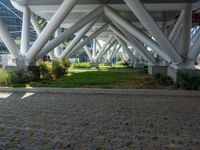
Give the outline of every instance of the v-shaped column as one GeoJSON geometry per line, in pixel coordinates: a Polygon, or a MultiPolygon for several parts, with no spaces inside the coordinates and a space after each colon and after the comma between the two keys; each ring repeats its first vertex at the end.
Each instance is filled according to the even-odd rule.
{"type": "Polygon", "coordinates": [[[164,52],[169,56],[173,63],[178,64],[182,62],[182,58],[179,55],[176,50],[167,38],[160,29],[152,18],[144,7],[142,3],[138,0],[124,0],[129,7],[134,13],[138,18],[140,21],[149,32],[155,39],[158,43],[164,52]]]}

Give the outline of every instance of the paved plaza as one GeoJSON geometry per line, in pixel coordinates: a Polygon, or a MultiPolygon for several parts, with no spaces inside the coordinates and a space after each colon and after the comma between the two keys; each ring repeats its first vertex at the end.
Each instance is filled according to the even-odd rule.
{"type": "Polygon", "coordinates": [[[196,96],[169,96],[138,94],[120,94],[80,93],[55,93],[42,92],[38,93],[24,92],[0,92],[0,150],[69,150],[67,149],[76,150],[124,150],[128,149],[133,150],[200,150],[200,97],[196,96]]]}

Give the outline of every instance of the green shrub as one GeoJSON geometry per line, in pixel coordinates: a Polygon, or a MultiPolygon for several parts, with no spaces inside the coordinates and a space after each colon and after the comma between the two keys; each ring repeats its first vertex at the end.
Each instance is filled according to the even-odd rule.
{"type": "Polygon", "coordinates": [[[92,68],[93,66],[88,62],[84,62],[80,63],[75,63],[71,64],[71,67],[74,68],[92,68]]]}
{"type": "Polygon", "coordinates": [[[159,74],[155,74],[154,77],[154,81],[158,84],[162,85],[167,86],[173,85],[173,82],[171,78],[170,77],[157,73],[159,74]]]}
{"type": "Polygon", "coordinates": [[[38,67],[39,65],[40,71],[40,78],[43,79],[51,79],[52,77],[52,64],[50,62],[44,61],[46,62],[41,61],[39,62],[37,62],[38,67]]]}
{"type": "Polygon", "coordinates": [[[14,70],[11,75],[11,72],[10,75],[13,83],[14,82],[21,83],[25,83],[30,82],[34,80],[34,76],[31,71],[26,70],[22,69],[18,69],[20,70],[14,70]]]}
{"type": "Polygon", "coordinates": [[[179,87],[187,90],[198,90],[200,87],[200,76],[192,76],[186,73],[184,73],[178,72],[177,77],[177,83],[179,87]]]}
{"type": "Polygon", "coordinates": [[[54,79],[60,78],[61,76],[65,75],[67,69],[64,65],[62,61],[54,61],[52,64],[52,72],[54,79]]]}
{"type": "Polygon", "coordinates": [[[6,70],[2,69],[0,69],[0,86],[6,86],[10,85],[12,81],[11,82],[11,78],[9,74],[6,70]]]}
{"type": "Polygon", "coordinates": [[[66,57],[63,61],[63,65],[67,68],[69,68],[71,64],[69,59],[67,58],[66,57]]]}

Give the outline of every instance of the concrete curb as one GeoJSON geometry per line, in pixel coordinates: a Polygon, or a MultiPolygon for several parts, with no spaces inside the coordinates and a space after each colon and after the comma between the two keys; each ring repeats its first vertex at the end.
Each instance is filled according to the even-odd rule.
{"type": "Polygon", "coordinates": [[[70,93],[89,94],[111,94],[130,95],[145,95],[164,96],[185,96],[196,97],[200,97],[200,91],[194,91],[176,90],[162,90],[144,89],[107,89],[89,88],[0,88],[0,92],[24,92],[43,93],[70,93]]]}

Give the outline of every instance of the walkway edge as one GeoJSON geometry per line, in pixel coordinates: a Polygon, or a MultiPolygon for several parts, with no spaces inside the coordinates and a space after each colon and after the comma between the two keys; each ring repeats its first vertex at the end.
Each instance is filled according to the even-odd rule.
{"type": "Polygon", "coordinates": [[[195,91],[177,90],[163,90],[145,89],[107,89],[89,88],[7,88],[1,87],[0,90],[0,92],[24,92],[43,93],[70,93],[89,94],[117,94],[124,95],[122,94],[137,95],[147,95],[164,96],[182,96],[199,97],[200,95],[200,91],[195,91]]]}

